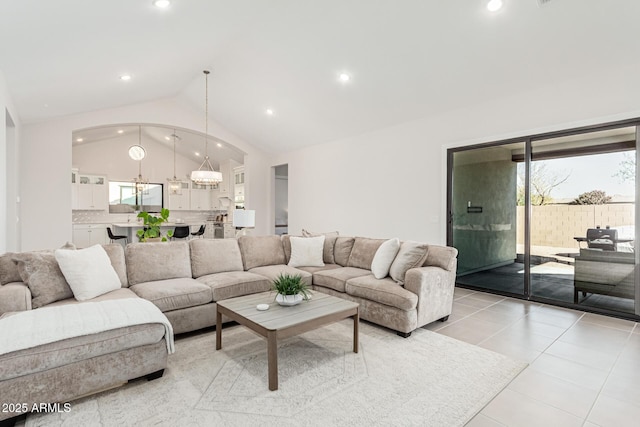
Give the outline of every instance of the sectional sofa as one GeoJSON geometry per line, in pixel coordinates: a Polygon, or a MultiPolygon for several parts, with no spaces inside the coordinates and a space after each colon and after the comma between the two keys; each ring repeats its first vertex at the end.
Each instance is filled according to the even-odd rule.
{"type": "MultiPolygon", "coordinates": [[[[4,319],[18,312],[36,312],[42,308],[135,298],[150,301],[167,317],[176,334],[192,331],[216,325],[216,301],[270,290],[272,280],[282,273],[300,275],[312,289],[360,303],[360,318],[389,328],[406,337],[417,328],[437,320],[447,320],[452,308],[457,252],[454,248],[403,241],[394,263],[404,256],[402,280],[387,276],[377,280],[372,273],[378,251],[387,240],[340,236],[333,232],[325,236],[322,249],[322,265],[291,267],[292,245],[291,236],[245,236],[238,239],[194,239],[188,242],[152,243],[132,243],[124,248],[119,244],[103,245],[122,287],[81,303],[71,296],[62,294],[47,298],[60,299],[49,303],[43,290],[35,288],[35,275],[26,284],[17,258],[24,264],[25,254],[3,254],[0,258],[0,330],[4,319]]],[[[2,402],[65,402],[145,376],[151,379],[161,376],[167,360],[166,332],[161,325],[153,323],[126,327],[51,343],[0,355],[0,394],[2,402]]],[[[35,271],[41,275],[56,276],[55,265],[35,271]]],[[[20,412],[2,412],[0,420],[16,416],[20,412]]],[[[52,256],[32,253],[26,259],[38,259],[52,256]]]]}

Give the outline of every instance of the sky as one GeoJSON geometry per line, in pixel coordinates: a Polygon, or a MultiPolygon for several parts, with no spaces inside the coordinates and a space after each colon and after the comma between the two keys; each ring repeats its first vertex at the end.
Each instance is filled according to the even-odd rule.
{"type": "MultiPolygon", "coordinates": [[[[620,164],[625,158],[625,152],[613,153],[545,160],[548,169],[557,173],[562,176],[570,174],[568,180],[552,190],[551,196],[555,199],[575,198],[580,194],[594,190],[603,190],[609,196],[619,195],[633,197],[635,193],[635,183],[629,180],[622,182],[621,178],[614,176],[621,168],[620,164]]],[[[627,152],[628,158],[636,152],[627,152]]]]}

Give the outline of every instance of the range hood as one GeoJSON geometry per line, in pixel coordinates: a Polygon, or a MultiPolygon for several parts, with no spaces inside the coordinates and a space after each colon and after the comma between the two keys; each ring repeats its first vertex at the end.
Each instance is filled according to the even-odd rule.
{"type": "Polygon", "coordinates": [[[227,207],[229,206],[232,200],[227,196],[218,196],[219,201],[220,201],[222,206],[227,207]]]}

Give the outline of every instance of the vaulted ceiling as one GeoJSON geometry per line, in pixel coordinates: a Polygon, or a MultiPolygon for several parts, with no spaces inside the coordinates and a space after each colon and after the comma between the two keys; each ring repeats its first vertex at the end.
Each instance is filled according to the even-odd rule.
{"type": "Polygon", "coordinates": [[[65,115],[171,97],[185,98],[196,108],[204,108],[204,69],[211,69],[209,93],[210,117],[255,146],[274,152],[355,136],[373,130],[503,97],[522,91],[561,84],[578,75],[626,68],[640,64],[640,0],[551,0],[541,7],[538,0],[504,0],[505,5],[497,14],[488,12],[485,0],[174,0],[167,10],[156,9],[150,0],[112,0],[105,2],[75,0],[1,0],[0,5],[0,66],[22,122],[31,123],[65,115]],[[344,72],[350,74],[350,81],[342,84],[337,77],[344,72]],[[125,73],[133,76],[127,83],[118,78],[125,73]]]}

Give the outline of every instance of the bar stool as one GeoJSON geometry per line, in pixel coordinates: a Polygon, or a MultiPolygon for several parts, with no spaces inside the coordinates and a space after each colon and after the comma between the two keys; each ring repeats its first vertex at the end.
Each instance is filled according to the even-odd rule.
{"type": "Polygon", "coordinates": [[[121,239],[125,239],[125,244],[128,243],[128,236],[124,235],[114,235],[110,227],[107,227],[107,231],[109,239],[110,239],[110,243],[114,243],[114,241],[121,239]]]}
{"type": "Polygon", "coordinates": [[[191,236],[194,237],[200,236],[201,238],[204,234],[206,225],[201,225],[197,232],[193,232],[192,231],[191,236]]]}

